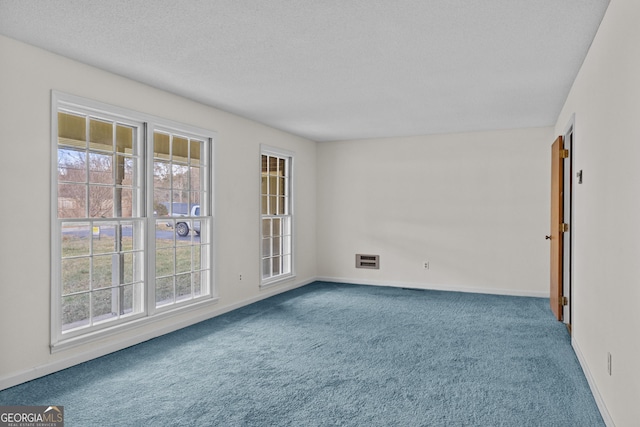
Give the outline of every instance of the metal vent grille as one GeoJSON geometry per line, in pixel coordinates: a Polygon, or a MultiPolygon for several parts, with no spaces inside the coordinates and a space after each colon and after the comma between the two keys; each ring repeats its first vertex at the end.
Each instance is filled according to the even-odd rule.
{"type": "Polygon", "coordinates": [[[356,254],[356,268],[379,269],[379,255],[374,255],[356,254]]]}

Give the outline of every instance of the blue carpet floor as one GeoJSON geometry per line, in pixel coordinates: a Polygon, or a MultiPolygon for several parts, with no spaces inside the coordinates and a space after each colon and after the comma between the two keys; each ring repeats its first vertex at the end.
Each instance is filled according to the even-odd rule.
{"type": "Polygon", "coordinates": [[[566,328],[551,316],[547,299],[348,285],[318,282],[124,350],[0,392],[0,405],[64,405],[66,426],[525,426],[604,426],[602,419],[571,346],[566,328]]]}

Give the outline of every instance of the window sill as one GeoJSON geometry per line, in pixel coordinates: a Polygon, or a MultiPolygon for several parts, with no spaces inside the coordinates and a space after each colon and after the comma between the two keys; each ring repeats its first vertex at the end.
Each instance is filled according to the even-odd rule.
{"type": "Polygon", "coordinates": [[[155,323],[174,316],[190,312],[216,304],[219,298],[213,297],[195,303],[190,305],[177,308],[171,310],[163,311],[152,316],[148,316],[102,329],[66,339],[62,339],[57,342],[50,345],[50,350],[51,354],[66,350],[117,335],[138,328],[155,323]]]}
{"type": "Polygon", "coordinates": [[[290,281],[296,278],[296,275],[292,273],[293,274],[289,274],[275,277],[261,282],[260,287],[262,289],[268,288],[285,282],[290,281]]]}

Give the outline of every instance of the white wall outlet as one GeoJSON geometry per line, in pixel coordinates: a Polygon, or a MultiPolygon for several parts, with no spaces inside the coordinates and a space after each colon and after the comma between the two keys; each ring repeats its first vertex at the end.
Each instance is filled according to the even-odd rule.
{"type": "Polygon", "coordinates": [[[423,267],[425,270],[429,270],[430,268],[429,261],[424,261],[423,267]]]}
{"type": "Polygon", "coordinates": [[[240,273],[239,276],[239,281],[242,281],[242,273],[240,273]]]}

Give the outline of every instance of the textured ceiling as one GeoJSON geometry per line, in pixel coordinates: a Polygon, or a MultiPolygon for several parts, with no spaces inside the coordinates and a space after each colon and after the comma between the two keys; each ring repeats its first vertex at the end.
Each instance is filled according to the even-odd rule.
{"type": "Polygon", "coordinates": [[[545,126],[553,126],[608,5],[608,0],[113,0],[0,0],[0,34],[195,100],[318,141],[545,126]]]}

